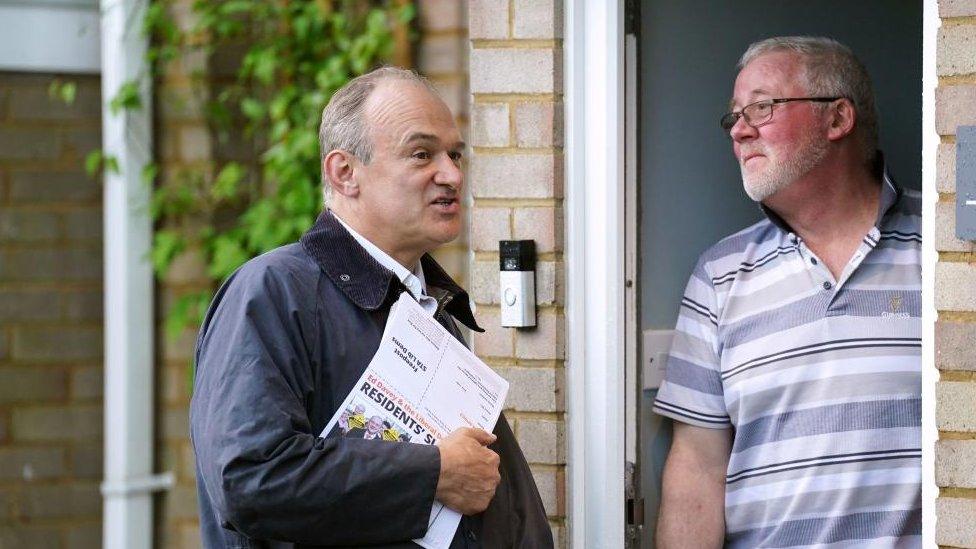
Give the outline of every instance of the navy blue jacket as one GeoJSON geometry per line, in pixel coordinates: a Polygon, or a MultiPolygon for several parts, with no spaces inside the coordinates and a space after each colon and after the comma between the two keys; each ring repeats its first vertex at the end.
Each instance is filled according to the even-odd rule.
{"type": "MultiPolygon", "coordinates": [[[[317,437],[357,381],[379,344],[390,307],[405,288],[392,272],[379,265],[349,234],[328,210],[298,242],[278,248],[246,263],[222,286],[210,307],[198,337],[194,389],[190,412],[191,436],[195,451],[202,536],[206,548],[337,546],[417,547],[409,540],[424,536],[440,470],[439,452],[435,447],[410,443],[317,437]]],[[[504,416],[493,430],[499,439],[490,447],[501,455],[501,481],[488,510],[478,515],[464,518],[451,547],[552,547],[550,528],[530,471],[504,416]]],[[[480,332],[469,307],[468,297],[427,254],[421,260],[429,294],[438,300],[437,320],[461,339],[453,318],[480,332]]]]}

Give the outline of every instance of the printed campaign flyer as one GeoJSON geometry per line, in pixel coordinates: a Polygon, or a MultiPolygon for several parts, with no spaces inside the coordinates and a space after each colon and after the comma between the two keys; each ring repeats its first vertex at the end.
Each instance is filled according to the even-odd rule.
{"type": "MultiPolygon", "coordinates": [[[[393,442],[433,444],[459,427],[476,427],[491,433],[501,413],[508,389],[508,383],[468,350],[415,301],[407,292],[403,292],[392,309],[379,347],[354,389],[345,399],[320,436],[342,436],[393,442]]],[[[426,537],[412,541],[428,549],[441,549],[449,546],[459,524],[461,514],[434,501],[426,537]]]]}

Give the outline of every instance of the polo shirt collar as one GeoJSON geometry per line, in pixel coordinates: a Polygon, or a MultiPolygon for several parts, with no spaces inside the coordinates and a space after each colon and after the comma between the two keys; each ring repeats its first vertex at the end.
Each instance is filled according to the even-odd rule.
{"type": "MultiPolygon", "coordinates": [[[[888,212],[897,202],[901,195],[902,191],[893,180],[888,172],[883,156],[882,152],[878,150],[874,168],[880,176],[882,181],[881,193],[879,199],[878,210],[876,218],[875,226],[880,228],[883,219],[888,212]]],[[[759,206],[771,223],[786,233],[791,234],[794,232],[785,220],[770,208],[760,202],[759,206]]]]}
{"type": "MultiPolygon", "coordinates": [[[[315,223],[300,239],[300,243],[328,277],[351,301],[364,310],[375,311],[389,301],[394,301],[403,285],[392,271],[381,264],[362,247],[330,210],[326,209],[318,217],[315,223]]],[[[468,294],[450,278],[429,254],[424,254],[419,262],[426,278],[427,293],[438,301],[439,307],[446,311],[467,327],[478,332],[484,331],[476,322],[470,308],[468,294]]]]}

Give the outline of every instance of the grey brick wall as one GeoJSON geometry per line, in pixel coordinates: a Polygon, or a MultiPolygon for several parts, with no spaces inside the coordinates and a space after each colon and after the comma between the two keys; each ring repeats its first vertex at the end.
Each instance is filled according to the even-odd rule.
{"type": "Polygon", "coordinates": [[[0,72],[0,547],[98,547],[100,542],[101,500],[98,487],[102,474],[102,251],[101,184],[82,173],[82,159],[87,152],[100,146],[100,80],[95,77],[69,77],[79,85],[76,100],[70,107],[48,97],[48,86],[56,76],[0,72]]]}
{"type": "Polygon", "coordinates": [[[935,448],[935,472],[939,495],[936,505],[936,542],[942,546],[976,548],[976,408],[976,355],[973,351],[973,343],[976,339],[976,260],[973,243],[955,238],[955,136],[958,125],[976,125],[976,2],[969,0],[939,0],[941,24],[937,39],[937,69],[939,80],[936,92],[936,128],[941,140],[937,155],[936,246],[939,256],[935,274],[935,299],[938,312],[935,337],[935,363],[941,374],[936,390],[936,420],[940,436],[935,448]]]}
{"type": "Polygon", "coordinates": [[[534,473],[559,548],[565,546],[566,513],[565,366],[563,197],[562,106],[562,2],[555,0],[472,0],[469,5],[470,67],[472,109],[471,138],[473,153],[468,174],[473,197],[470,244],[473,255],[471,291],[478,306],[478,319],[488,332],[474,336],[474,351],[511,383],[506,413],[534,473]],[[501,328],[498,292],[498,239],[535,239],[538,254],[537,277],[538,326],[531,329],[501,328]]]}

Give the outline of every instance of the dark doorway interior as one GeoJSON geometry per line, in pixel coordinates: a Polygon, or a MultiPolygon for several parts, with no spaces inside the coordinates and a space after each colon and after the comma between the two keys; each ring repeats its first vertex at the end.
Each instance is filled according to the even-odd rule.
{"type": "MultiPolygon", "coordinates": [[[[852,48],[869,70],[873,80],[880,118],[881,146],[894,179],[903,186],[921,189],[922,2],[894,2],[890,0],[826,0],[805,2],[774,0],[684,0],[680,2],[659,0],[640,2],[639,49],[639,145],[640,331],[672,329],[684,285],[698,254],[717,240],[758,220],[761,213],[742,191],[738,167],[732,155],[729,138],[719,129],[718,118],[725,112],[736,72],[735,63],[750,43],[774,35],[816,35],[833,37],[852,48]]],[[[644,547],[652,547],[662,465],[670,442],[669,426],[649,412],[656,390],[645,389],[641,401],[641,483],[646,502],[644,547]]]]}

